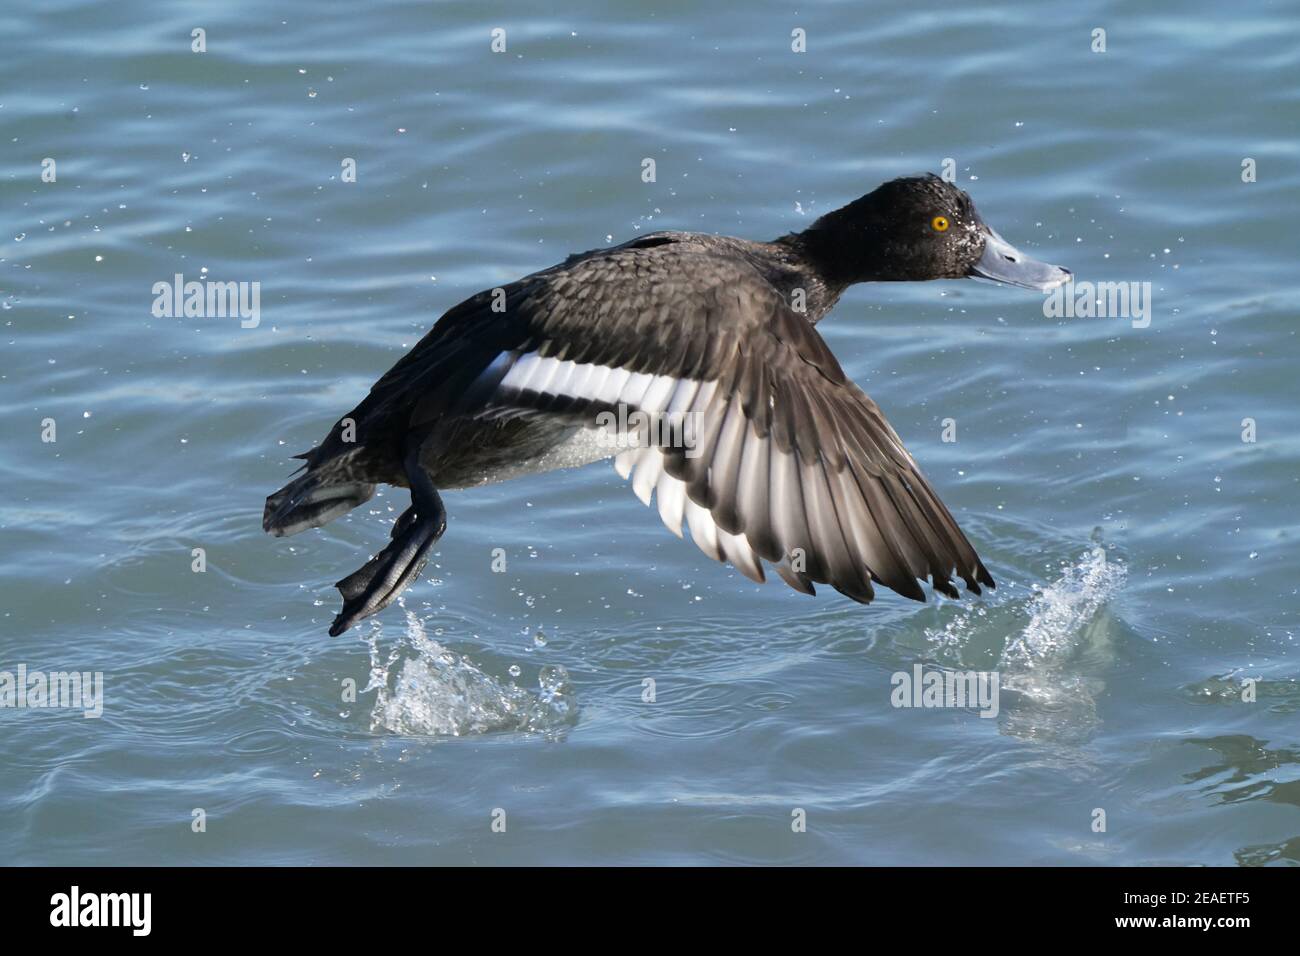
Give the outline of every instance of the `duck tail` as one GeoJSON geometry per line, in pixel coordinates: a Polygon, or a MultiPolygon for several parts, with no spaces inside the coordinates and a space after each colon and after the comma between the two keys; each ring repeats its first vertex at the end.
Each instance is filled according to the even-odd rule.
{"type": "Polygon", "coordinates": [[[323,525],[369,500],[375,494],[376,486],[343,473],[307,467],[305,472],[289,482],[266,499],[263,518],[263,529],[274,536],[288,536],[323,525]]]}

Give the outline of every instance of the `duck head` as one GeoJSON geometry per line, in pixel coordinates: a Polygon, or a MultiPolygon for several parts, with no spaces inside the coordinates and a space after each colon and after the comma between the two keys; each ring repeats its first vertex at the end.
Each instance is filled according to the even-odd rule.
{"type": "Polygon", "coordinates": [[[846,285],[866,281],[918,281],[967,277],[988,280],[1045,292],[1071,279],[1069,270],[1031,258],[1015,248],[984,222],[968,193],[932,174],[891,180],[857,200],[818,219],[809,229],[797,235],[816,267],[830,281],[846,285]]]}

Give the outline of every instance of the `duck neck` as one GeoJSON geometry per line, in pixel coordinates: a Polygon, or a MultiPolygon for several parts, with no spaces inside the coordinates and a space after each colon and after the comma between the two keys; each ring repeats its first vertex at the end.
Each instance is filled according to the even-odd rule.
{"type": "Polygon", "coordinates": [[[806,313],[810,321],[815,324],[829,312],[847,288],[858,281],[848,263],[843,261],[842,251],[826,232],[815,227],[805,231],[782,236],[772,242],[784,264],[791,270],[787,289],[783,289],[790,301],[794,301],[793,295],[796,289],[803,289],[806,302],[806,313]]]}

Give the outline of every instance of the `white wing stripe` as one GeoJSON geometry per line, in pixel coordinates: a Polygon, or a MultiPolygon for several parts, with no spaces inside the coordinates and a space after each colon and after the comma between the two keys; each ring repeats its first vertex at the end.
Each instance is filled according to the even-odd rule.
{"type": "Polygon", "coordinates": [[[623,388],[619,396],[620,400],[630,405],[639,406],[650,385],[654,380],[654,376],[646,373],[631,373],[627,383],[623,388]]]}
{"type": "Polygon", "coordinates": [[[538,360],[538,372],[532,377],[529,384],[532,390],[540,394],[549,394],[554,391],[556,382],[566,382],[572,374],[574,363],[570,361],[538,360]]]}
{"type": "Polygon", "coordinates": [[[625,369],[617,368],[611,370],[595,398],[599,401],[609,404],[616,404],[628,379],[632,373],[625,369]]]}
{"type": "Polygon", "coordinates": [[[639,407],[646,412],[656,414],[663,411],[673,390],[678,385],[678,380],[669,376],[655,376],[642,399],[639,407]]]}
{"type": "MultiPolygon", "coordinates": [[[[712,385],[698,380],[636,372],[618,367],[539,356],[536,351],[518,357],[499,385],[501,389],[518,391],[527,390],[541,394],[599,401],[611,404],[622,402],[651,413],[663,412],[671,403],[675,411],[684,411],[689,408],[701,385],[712,385]]],[[[493,364],[502,362],[509,353],[502,353],[493,364]]]]}

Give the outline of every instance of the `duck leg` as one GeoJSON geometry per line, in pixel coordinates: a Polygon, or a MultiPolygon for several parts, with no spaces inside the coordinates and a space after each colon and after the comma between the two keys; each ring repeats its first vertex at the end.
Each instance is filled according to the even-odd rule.
{"type": "Polygon", "coordinates": [[[338,636],[361,620],[386,608],[417,578],[427,561],[429,549],[446,530],[446,512],[437,490],[419,462],[419,451],[418,446],[408,454],[404,463],[413,503],[394,523],[390,544],[362,567],[336,584],[344,599],[344,606],[329,629],[330,636],[338,636]]]}

